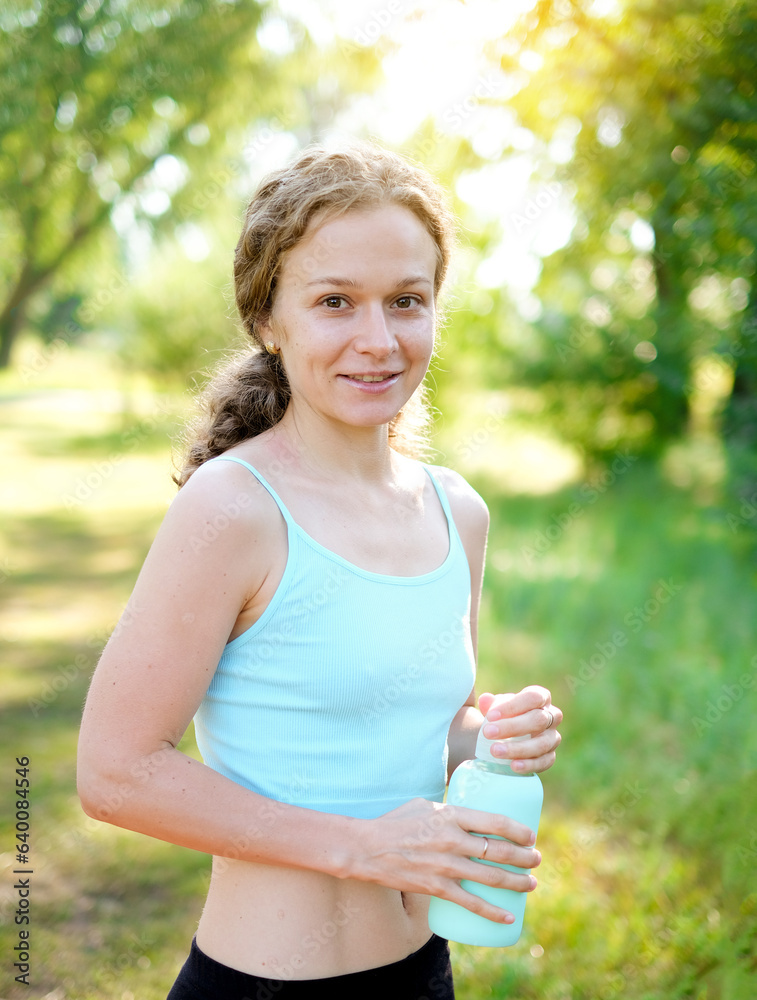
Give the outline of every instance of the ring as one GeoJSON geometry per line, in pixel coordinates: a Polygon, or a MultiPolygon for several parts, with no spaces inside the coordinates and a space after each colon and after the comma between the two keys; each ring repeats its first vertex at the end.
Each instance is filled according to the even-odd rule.
{"type": "Polygon", "coordinates": [[[489,842],[487,837],[484,837],[484,850],[480,860],[485,860],[486,856],[488,850],[489,842]]]}
{"type": "Polygon", "coordinates": [[[549,716],[549,721],[545,729],[548,729],[553,725],[554,719],[553,713],[547,710],[544,710],[548,712],[549,716]]]}

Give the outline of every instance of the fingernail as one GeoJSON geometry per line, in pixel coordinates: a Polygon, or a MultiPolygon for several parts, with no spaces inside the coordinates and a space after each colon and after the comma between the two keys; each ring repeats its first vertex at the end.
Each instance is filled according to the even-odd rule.
{"type": "Polygon", "coordinates": [[[501,713],[497,708],[493,708],[486,714],[486,719],[490,721],[499,721],[502,717],[501,713]]]}
{"type": "Polygon", "coordinates": [[[523,771],[525,768],[525,762],[521,761],[512,761],[511,764],[512,769],[516,771],[523,771]]]}
{"type": "Polygon", "coordinates": [[[488,724],[484,726],[484,736],[490,739],[495,739],[498,735],[498,728],[494,725],[488,724]]]}

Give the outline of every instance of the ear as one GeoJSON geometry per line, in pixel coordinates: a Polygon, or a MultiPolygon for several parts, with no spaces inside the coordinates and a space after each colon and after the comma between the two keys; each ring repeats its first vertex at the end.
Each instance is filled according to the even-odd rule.
{"type": "Polygon", "coordinates": [[[271,328],[271,314],[267,313],[254,320],[253,325],[254,335],[264,343],[268,340],[273,339],[273,334],[271,328]]]}
{"type": "Polygon", "coordinates": [[[270,342],[281,343],[282,332],[274,314],[273,307],[262,309],[254,324],[256,333],[262,343],[270,342]]]}

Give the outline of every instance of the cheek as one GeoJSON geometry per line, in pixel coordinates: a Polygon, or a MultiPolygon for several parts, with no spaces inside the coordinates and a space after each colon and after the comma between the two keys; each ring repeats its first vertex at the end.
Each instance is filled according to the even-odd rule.
{"type": "Polygon", "coordinates": [[[316,331],[306,329],[302,330],[292,329],[289,333],[284,350],[285,358],[294,378],[312,379],[318,377],[337,362],[343,353],[344,347],[335,337],[319,336],[316,331]]]}
{"type": "Polygon", "coordinates": [[[408,348],[412,351],[415,356],[429,358],[432,356],[436,343],[436,332],[434,324],[424,321],[417,326],[413,331],[408,341],[408,348]]]}

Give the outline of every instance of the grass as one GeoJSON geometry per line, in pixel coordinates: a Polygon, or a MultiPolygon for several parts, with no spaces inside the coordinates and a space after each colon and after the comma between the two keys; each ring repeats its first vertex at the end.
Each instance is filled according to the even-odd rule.
{"type": "Polygon", "coordinates": [[[492,529],[481,641],[482,682],[491,690],[514,689],[525,683],[545,683],[566,714],[559,765],[544,776],[545,806],[539,845],[544,857],[540,890],[528,901],[525,937],[511,955],[479,953],[460,981],[462,997],[481,996],[490,982],[493,996],[528,998],[719,998],[737,1000],[754,996],[757,895],[752,878],[757,854],[757,740],[753,720],[757,676],[754,570],[717,507],[695,505],[687,494],[670,486],[656,469],[639,464],[583,507],[581,488],[569,488],[546,498],[501,497],[492,484],[480,483],[481,491],[492,499],[492,529]]]}
{"type": "MultiPolygon", "coordinates": [[[[612,479],[595,481],[562,456],[546,492],[532,481],[530,496],[513,492],[516,463],[499,462],[516,425],[502,421],[496,435],[498,461],[479,461],[472,479],[491,505],[492,527],[482,619],[479,690],[515,690],[527,683],[547,684],[566,715],[559,764],[544,777],[546,803],[538,842],[544,857],[538,890],[528,901],[524,934],[518,946],[503,951],[453,946],[458,996],[554,1000],[753,1000],[757,946],[757,732],[753,724],[757,663],[754,567],[749,533],[734,531],[716,495],[673,486],[659,470],[634,461],[612,479]]],[[[124,387],[121,378],[101,357],[64,351],[23,385],[6,374],[0,381],[3,455],[9,476],[0,490],[0,625],[4,648],[0,738],[9,789],[16,755],[32,759],[33,987],[14,984],[11,953],[18,940],[12,877],[4,880],[0,902],[0,996],[8,1000],[161,1000],[184,958],[203,903],[209,858],[86,819],[75,796],[74,760],[81,705],[100,649],[119,614],[172,491],[167,444],[185,402],[154,396],[145,385],[124,387]]],[[[0,844],[9,876],[15,866],[10,810],[4,810],[0,844]]],[[[469,449],[476,427],[448,432],[451,456],[469,449]]]]}

